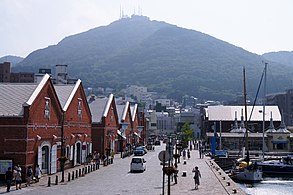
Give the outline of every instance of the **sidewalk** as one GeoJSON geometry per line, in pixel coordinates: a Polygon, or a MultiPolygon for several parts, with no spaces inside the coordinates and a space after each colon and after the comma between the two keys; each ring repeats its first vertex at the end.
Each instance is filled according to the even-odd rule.
{"type": "MultiPolygon", "coordinates": [[[[205,157],[202,159],[199,158],[199,154],[198,150],[191,150],[191,158],[188,160],[186,157],[186,165],[182,157],[180,158],[180,162],[178,165],[178,169],[179,171],[177,181],[178,179],[178,184],[174,184],[174,182],[171,182],[171,194],[208,194],[206,195],[215,194],[245,194],[238,186],[238,185],[233,182],[226,173],[217,166],[209,157],[205,157]],[[199,189],[195,191],[195,187],[192,170],[197,165],[201,173],[199,189]],[[186,171],[186,177],[183,177],[183,171],[186,171]]],[[[167,194],[167,188],[168,183],[166,183],[165,188],[165,194],[167,194]]]]}
{"type": "MultiPolygon", "coordinates": [[[[57,185],[66,185],[66,183],[79,178],[80,177],[85,177],[90,173],[94,171],[99,171],[100,168],[101,169],[107,168],[107,166],[111,166],[115,165],[115,161],[123,160],[124,159],[129,157],[121,158],[121,154],[119,153],[120,154],[115,154],[113,162],[113,164],[109,164],[106,166],[103,165],[99,165],[99,169],[94,164],[82,165],[67,169],[64,172],[64,182],[61,182],[62,174],[62,172],[58,172],[54,174],[50,175],[45,174],[40,178],[39,182],[34,182],[30,185],[33,186],[37,186],[48,187],[50,182],[50,186],[57,185]],[[56,180],[57,178],[57,182],[56,184],[56,180]],[[74,175],[74,176],[71,175],[75,174],[74,175]]],[[[2,194],[6,192],[6,185],[4,184],[0,186],[0,194],[2,194]]],[[[22,188],[26,188],[26,182],[22,182],[22,188]]],[[[11,187],[11,192],[16,190],[14,185],[12,186],[11,187]]]]}

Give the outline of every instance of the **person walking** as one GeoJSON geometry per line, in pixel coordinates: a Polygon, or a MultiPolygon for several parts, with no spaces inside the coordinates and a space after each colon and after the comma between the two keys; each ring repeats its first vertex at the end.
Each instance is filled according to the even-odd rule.
{"type": "Polygon", "coordinates": [[[185,161],[186,157],[186,150],[184,148],[183,153],[183,158],[185,161]]]}
{"type": "Polygon", "coordinates": [[[200,185],[199,177],[200,179],[201,177],[200,171],[199,171],[197,166],[191,171],[194,172],[194,177],[193,177],[195,184],[195,190],[199,189],[198,188],[198,185],[200,185]]]}
{"type": "Polygon", "coordinates": [[[175,169],[175,173],[173,175],[175,184],[177,184],[178,171],[177,167],[178,169],[177,163],[174,164],[175,169]]]}
{"type": "Polygon", "coordinates": [[[199,156],[201,160],[202,157],[202,148],[200,144],[199,146],[199,150],[198,148],[199,152],[199,156]]]}
{"type": "Polygon", "coordinates": [[[27,170],[26,177],[26,186],[30,186],[33,174],[32,168],[30,165],[27,170]]]}
{"type": "Polygon", "coordinates": [[[35,174],[36,182],[39,182],[40,177],[41,179],[42,172],[38,164],[37,163],[35,170],[35,174]]]}
{"type": "Polygon", "coordinates": [[[21,189],[22,178],[21,177],[21,173],[19,169],[17,169],[15,174],[15,178],[16,190],[21,189]]]}
{"type": "Polygon", "coordinates": [[[188,149],[187,153],[188,161],[190,159],[191,155],[190,154],[190,150],[188,149]]]}
{"type": "Polygon", "coordinates": [[[13,177],[13,173],[11,167],[8,167],[8,171],[7,169],[5,176],[7,188],[7,192],[10,192],[10,189],[13,177]]]}

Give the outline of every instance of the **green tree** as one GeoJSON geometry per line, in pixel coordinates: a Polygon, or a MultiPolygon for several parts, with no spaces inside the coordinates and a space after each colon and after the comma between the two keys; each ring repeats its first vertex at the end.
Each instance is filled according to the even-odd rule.
{"type": "Polygon", "coordinates": [[[183,147],[187,147],[188,145],[188,141],[192,140],[193,131],[192,130],[190,126],[190,123],[189,122],[185,122],[183,126],[182,127],[181,131],[182,135],[182,141],[183,147]]]}

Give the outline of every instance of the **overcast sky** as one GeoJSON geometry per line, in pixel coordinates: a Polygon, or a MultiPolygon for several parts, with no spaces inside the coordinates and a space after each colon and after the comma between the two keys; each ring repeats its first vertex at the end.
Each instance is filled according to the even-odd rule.
{"type": "Polygon", "coordinates": [[[25,57],[30,53],[35,50],[56,44],[67,36],[75,34],[100,26],[107,25],[114,21],[119,19],[121,6],[124,10],[124,14],[131,15],[138,12],[140,8],[142,11],[142,15],[147,16],[152,20],[164,21],[184,28],[193,29],[208,34],[254,53],[261,54],[273,51],[293,51],[293,0],[0,0],[0,57],[7,55],[13,55],[25,57]]]}

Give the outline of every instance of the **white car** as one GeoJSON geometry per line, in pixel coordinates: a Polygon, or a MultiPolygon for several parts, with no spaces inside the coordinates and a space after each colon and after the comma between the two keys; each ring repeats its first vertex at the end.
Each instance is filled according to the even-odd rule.
{"type": "Polygon", "coordinates": [[[144,172],[146,169],[146,162],[143,157],[133,157],[130,164],[130,172],[144,172]]]}

